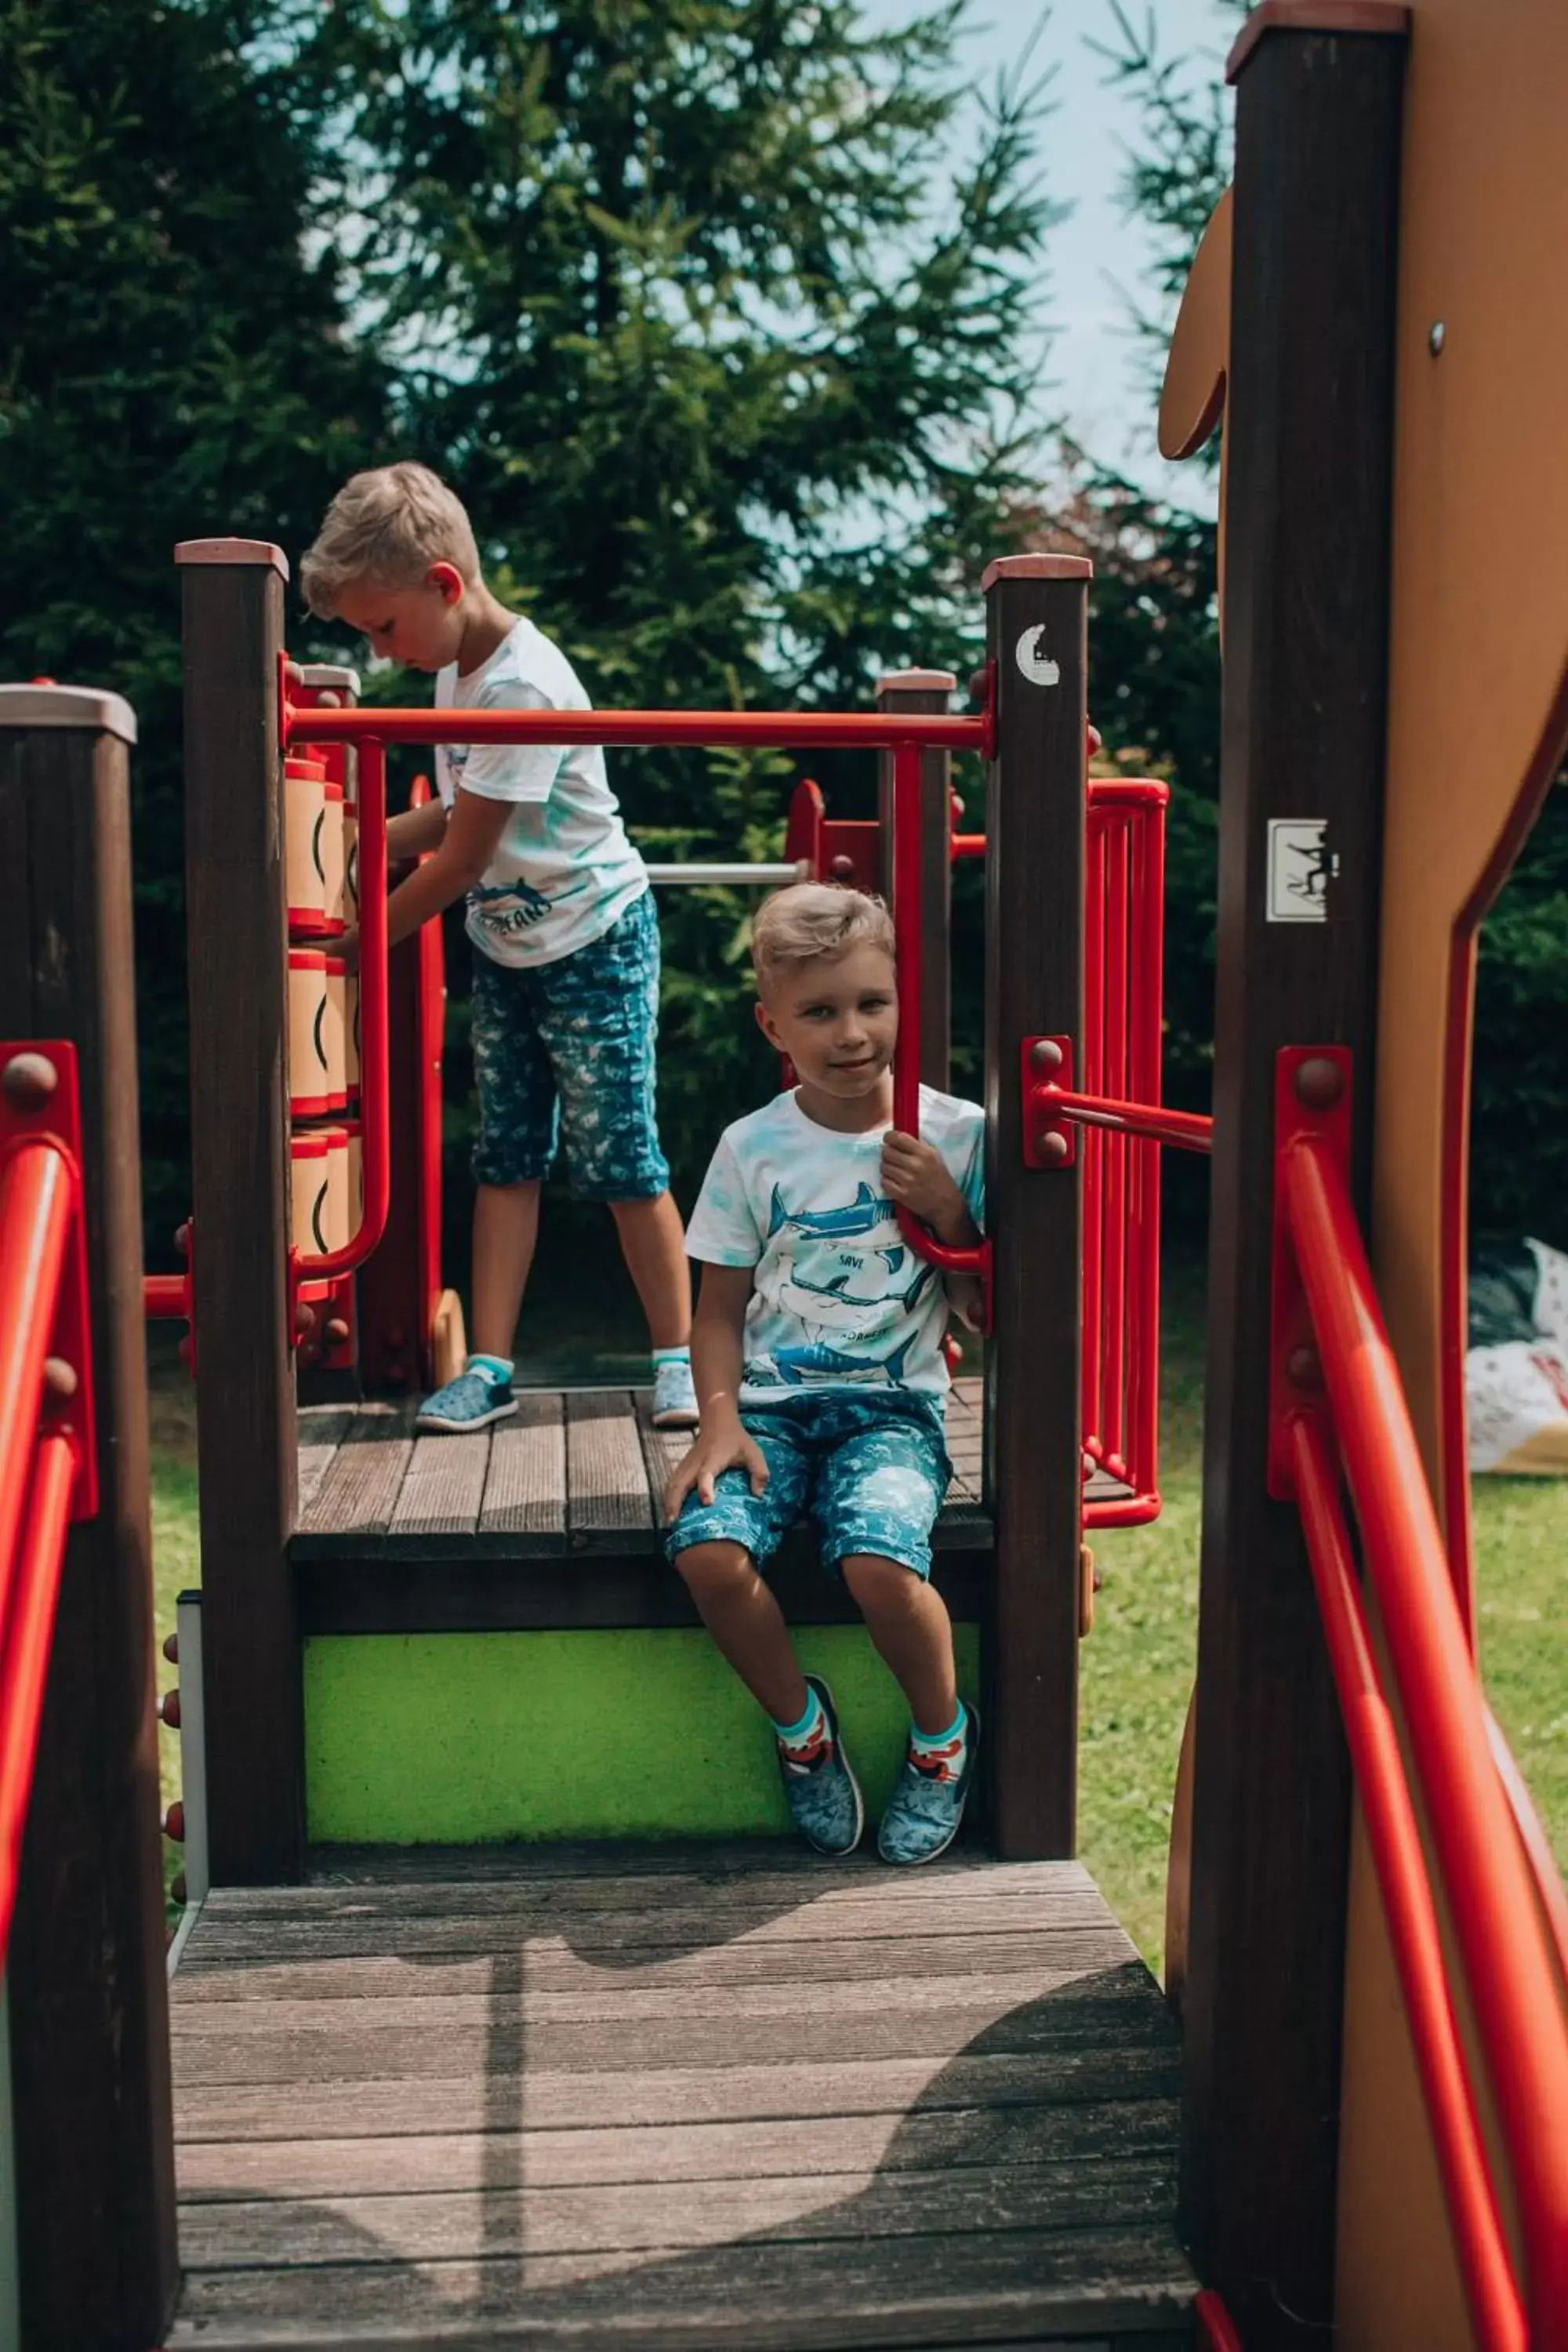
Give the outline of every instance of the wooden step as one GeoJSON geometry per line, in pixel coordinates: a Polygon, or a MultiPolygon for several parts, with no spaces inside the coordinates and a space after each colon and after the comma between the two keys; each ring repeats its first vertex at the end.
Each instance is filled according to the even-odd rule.
{"type": "Polygon", "coordinates": [[[861,1857],[829,1864],[793,1850],[698,1847],[620,1851],[552,1849],[487,1857],[336,1855],[310,1886],[209,1895],[172,1988],[184,2288],[168,2352],[283,2346],[658,2347],[658,2352],[828,2352],[828,2347],[1123,2347],[1163,2352],[1188,2344],[1194,2282],[1173,2231],[1179,2051],[1162,1997],[1081,1867],[948,1859],[911,1881],[861,1857]]]}

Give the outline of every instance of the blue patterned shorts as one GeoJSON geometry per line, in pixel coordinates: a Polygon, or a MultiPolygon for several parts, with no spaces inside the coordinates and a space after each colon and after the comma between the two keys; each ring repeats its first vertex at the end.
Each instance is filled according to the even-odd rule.
{"type": "Polygon", "coordinates": [[[668,1168],[658,1141],[655,1113],[657,1036],[659,987],[659,933],[651,889],[634,900],[601,939],[555,961],[536,968],[502,966],[475,949],[473,959],[471,1038],[481,1118],[471,1163],[477,1182],[508,1186],[543,1178],[563,1139],[574,1192],[583,1197],[611,1201],[655,1198],[668,1187],[668,1168]]]}
{"type": "Polygon", "coordinates": [[[793,1523],[809,1510],[817,1534],[823,1565],[834,1573],[846,1557],[865,1554],[893,1559],[925,1580],[931,1571],[931,1533],[952,1475],[944,1441],[942,1399],[905,1391],[871,1395],[846,1390],[794,1396],[764,1408],[743,1407],[741,1420],[767,1461],[771,1476],[761,1496],[752,1495],[747,1474],[732,1469],[720,1475],[711,1506],[689,1495],[665,1540],[668,1557],[709,1541],[738,1542],[761,1568],[793,1523]]]}

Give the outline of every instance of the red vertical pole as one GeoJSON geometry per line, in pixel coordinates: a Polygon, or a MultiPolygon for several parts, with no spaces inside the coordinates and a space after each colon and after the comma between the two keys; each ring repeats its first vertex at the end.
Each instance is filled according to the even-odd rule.
{"type": "MultiPolygon", "coordinates": [[[[1101,1438],[1108,1467],[1118,1476],[1123,1475],[1126,1283],[1128,1240],[1128,1137],[1109,1131],[1102,1137],[1104,1181],[1102,1288],[1104,1320],[1101,1438]]],[[[1127,1093],[1128,967],[1128,837],[1125,819],[1119,813],[1108,822],[1105,841],[1105,961],[1104,1028],[1106,1092],[1124,1100],[1127,1093]]]]}
{"type": "MultiPolygon", "coordinates": [[[[1080,1131],[1079,1149],[1083,1160],[1082,1426],[1086,1444],[1098,1454],[1104,1437],[1101,1393],[1101,1243],[1106,1139],[1100,1130],[1087,1129],[1080,1131]]],[[[1104,996],[1106,816],[1091,805],[1086,817],[1086,896],[1084,941],[1083,1092],[1105,1093],[1104,996]]]]}

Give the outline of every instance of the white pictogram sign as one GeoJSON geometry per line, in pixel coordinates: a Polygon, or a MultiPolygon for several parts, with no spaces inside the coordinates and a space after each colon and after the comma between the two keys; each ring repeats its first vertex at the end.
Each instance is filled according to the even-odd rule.
{"type": "Polygon", "coordinates": [[[1267,921],[1326,923],[1328,916],[1328,887],[1339,872],[1339,856],[1326,845],[1327,821],[1320,819],[1279,819],[1268,821],[1267,921]]]}
{"type": "Polygon", "coordinates": [[[1018,638],[1016,647],[1016,660],[1020,672],[1031,683],[1043,687],[1054,687],[1059,681],[1059,665],[1048,656],[1046,646],[1046,634],[1043,625],[1037,625],[1026,629],[1018,638]]]}

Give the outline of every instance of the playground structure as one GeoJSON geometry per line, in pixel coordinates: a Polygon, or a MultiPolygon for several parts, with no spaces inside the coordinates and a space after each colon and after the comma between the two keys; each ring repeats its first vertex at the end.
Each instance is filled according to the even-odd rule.
{"type": "MultiPolygon", "coordinates": [[[[0,703],[0,795],[15,843],[0,1069],[0,1797],[8,1866],[38,1745],[8,1966],[22,2341],[30,2347],[331,2342],[1235,2347],[1553,2348],[1568,2341],[1568,1903],[1485,1708],[1473,1662],[1460,1402],[1468,987],[1476,929],[1568,744],[1568,501],[1550,465],[1566,314],[1543,303],[1520,221],[1568,223],[1546,160],[1568,49],[1554,11],[1267,0],[1237,45],[1237,179],[1196,263],[1173,347],[1162,427],[1173,452],[1226,415],[1220,929],[1214,1126],[1158,1107],[1159,793],[1087,778],[1087,566],[1052,555],[992,566],[981,708],[950,717],[943,673],[906,673],[868,714],[549,714],[548,739],[859,743],[883,762],[879,821],[838,826],[803,784],[782,864],[888,884],[900,939],[900,1118],[945,1065],[944,903],[953,854],[985,857],[990,1333],[983,1398],[964,1391],[937,1570],[989,1712],[979,1857],[921,1884],[790,1868],[777,1851],[690,1842],[777,1827],[753,1724],[731,1711],[655,1547],[658,1449],[629,1398],[541,1397],[509,1437],[414,1445],[398,1402],[456,1341],[435,1258],[438,944],[384,952],[384,746],[455,722],[355,708],[350,676],[286,668],[281,558],[255,541],[184,548],[195,1210],[189,1274],[146,1302],[191,1316],[203,1445],[203,1594],[181,1609],[189,1920],[172,1995],[182,2074],[173,2101],[158,1882],[130,970],[125,706],[85,690],[8,688],[0,703]],[[1083,1529],[1157,1507],[1152,1435],[1158,1139],[1212,1150],[1214,1194],[1198,1692],[1172,1856],[1182,2042],[1071,1853],[1083,1529]],[[659,1675],[717,1708],[716,1743],[661,1786],[658,1821],[604,1756],[623,1697],[659,1675]],[[529,1787],[511,1727],[526,1685],[574,1746],[553,1788],[529,1787]],[[327,959],[358,863],[358,1138],[350,1117],[354,1027],[327,959]],[[986,759],[984,836],[952,836],[952,755],[986,759]],[[1278,857],[1307,828],[1323,887],[1280,920],[1278,857]],[[779,2118],[825,2176],[785,2190],[779,2118]],[[949,2220],[917,2210],[932,2169],[949,2220]],[[879,2141],[856,2116],[898,2105],[879,2141]]],[[[780,1590],[881,1746],[897,1727],[829,1589],[784,1558],[780,1590]]]]}

